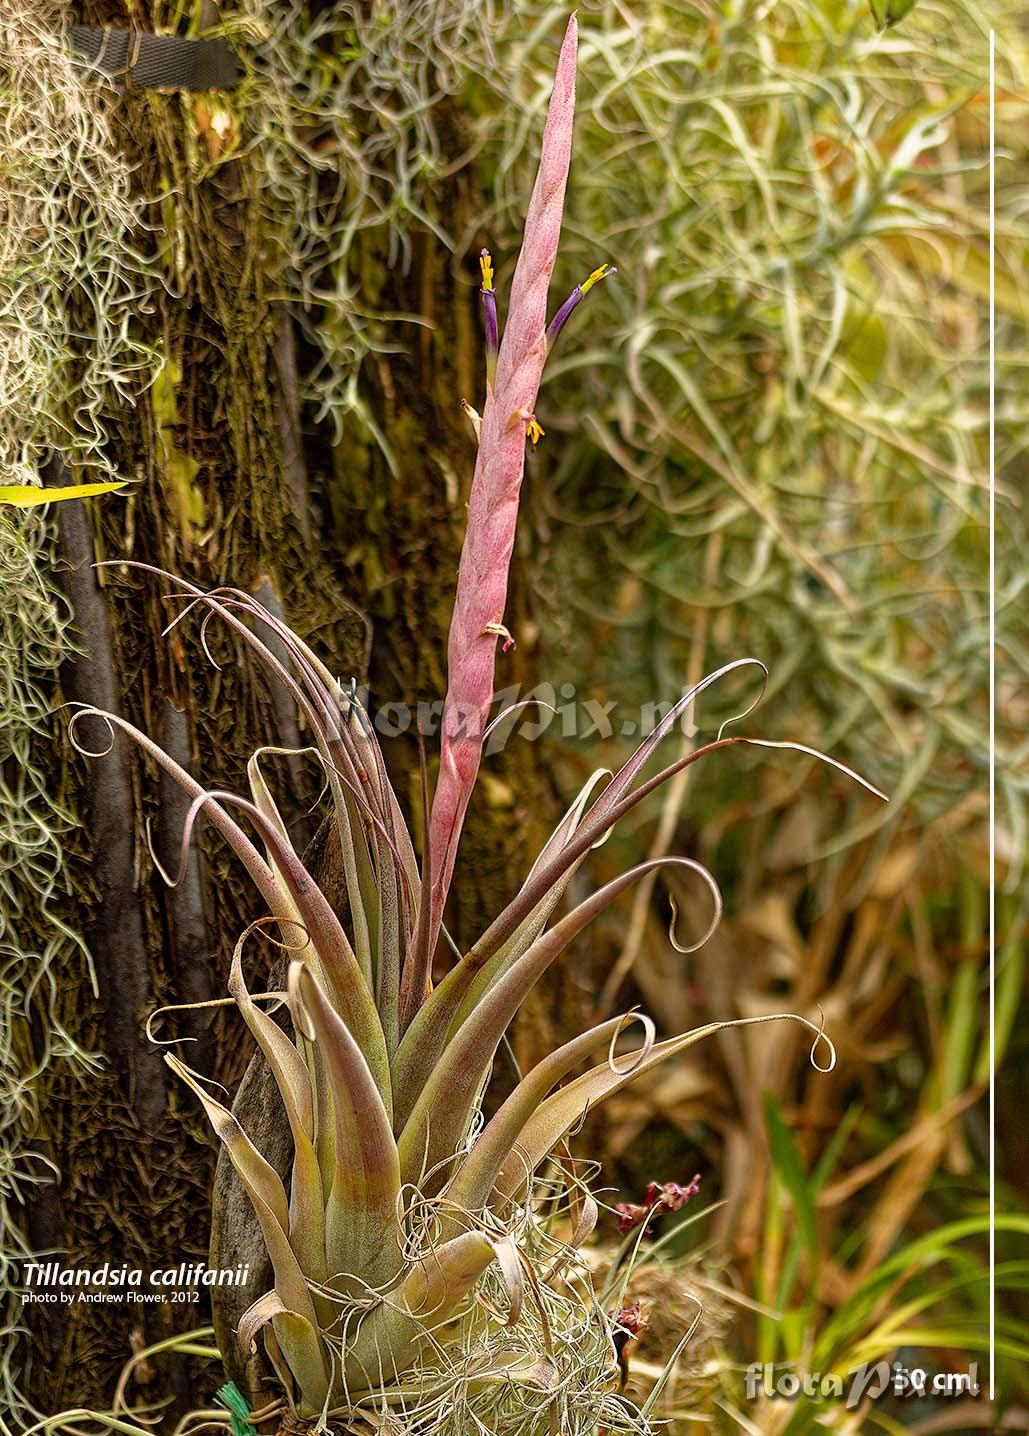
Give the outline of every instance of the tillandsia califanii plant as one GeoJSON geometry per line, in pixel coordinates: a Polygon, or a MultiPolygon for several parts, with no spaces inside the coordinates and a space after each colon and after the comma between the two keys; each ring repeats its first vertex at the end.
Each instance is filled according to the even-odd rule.
{"type": "Polygon", "coordinates": [[[331,799],[346,886],[345,916],[336,912],[296,852],[263,772],[261,749],[248,761],[249,798],[205,788],[124,718],[85,706],[71,722],[97,716],[135,740],[193,798],[183,837],[183,865],[196,821],[204,814],[243,862],[268,911],[239,939],[227,987],[277,1082],[294,1147],[289,1190],[231,1113],[175,1055],[165,1060],[198,1096],[256,1211],[274,1274],[274,1287],[255,1302],[238,1325],[242,1347],[261,1339],[290,1411],[302,1422],[345,1425],[377,1412],[387,1430],[424,1433],[646,1431],[649,1417],[618,1399],[614,1321],[596,1301],[573,1251],[590,1232],[597,1208],[565,1155],[554,1183],[541,1190],[540,1170],[594,1104],[725,1024],[717,1022],[660,1042],[645,1015],[614,1016],[562,1045],[525,1074],[487,1122],[479,1104],[506,1030],[529,991],[594,917],[644,874],[665,863],[690,870],[706,889],[712,931],[722,906],[714,878],[690,857],[664,857],[619,875],[549,926],[576,870],[617,821],[670,776],[718,749],[762,739],[721,735],[647,779],[643,771],[661,741],[710,685],[737,669],[765,670],[755,658],[730,663],[686,692],[597,796],[601,773],[587,783],[540,853],[518,894],[434,986],[432,978],[464,816],[475,784],[491,708],[496,644],[509,638],[502,622],[526,445],[540,436],[534,410],[546,355],[563,323],[608,266],[595,270],[547,323],[547,293],[558,242],[571,149],[577,40],[574,17],[564,37],[502,340],[489,255],[481,255],[488,374],[474,477],[450,634],[440,769],[420,860],[389,778],[370,713],[304,642],[247,594],[227,587],[208,592],[178,579],[174,595],[226,622],[292,696],[301,711],[331,799]],[[273,935],[286,954],[287,1033],[248,990],[243,965],[244,942],[256,930],[273,935]],[[540,1190],[570,1215],[562,1228],[537,1219],[540,1190]],[[626,1050],[625,1028],[636,1021],[643,1036],[626,1050]]]}

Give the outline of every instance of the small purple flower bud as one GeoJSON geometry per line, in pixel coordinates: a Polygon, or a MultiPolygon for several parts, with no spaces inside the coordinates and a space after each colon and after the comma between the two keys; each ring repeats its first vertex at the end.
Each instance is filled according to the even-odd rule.
{"type": "Polygon", "coordinates": [[[495,291],[484,291],[482,296],[483,300],[484,322],[487,352],[495,357],[498,351],[499,341],[498,322],[495,291]]]}
{"type": "Polygon", "coordinates": [[[652,1220],[666,1213],[678,1212],[700,1189],[700,1173],[694,1175],[688,1186],[673,1182],[659,1183],[652,1181],[646,1186],[643,1203],[619,1203],[614,1206],[620,1232],[626,1235],[641,1225],[645,1227],[644,1236],[653,1235],[652,1220]]]}
{"type": "Polygon", "coordinates": [[[700,1190],[700,1173],[694,1175],[689,1185],[685,1186],[674,1182],[658,1183],[650,1182],[647,1187],[645,1197],[646,1206],[656,1211],[678,1212],[700,1190]]]}
{"type": "Polygon", "coordinates": [[[547,329],[547,345],[552,345],[557,335],[571,314],[581,301],[583,297],[583,289],[577,284],[568,297],[559,308],[547,329]]]}
{"type": "Polygon", "coordinates": [[[558,334],[571,314],[595,283],[618,271],[605,263],[594,270],[583,284],[575,286],[571,293],[558,310],[547,329],[546,336],[548,348],[552,345],[558,334]]]}
{"type": "Polygon", "coordinates": [[[619,1231],[623,1234],[627,1234],[648,1220],[651,1213],[649,1204],[647,1206],[631,1203],[617,1203],[614,1208],[618,1221],[619,1231]]]}
{"type": "Polygon", "coordinates": [[[488,249],[484,248],[480,252],[480,266],[482,278],[481,292],[483,307],[487,376],[487,382],[490,389],[494,387],[497,356],[499,345],[499,330],[495,291],[493,285],[493,270],[491,256],[488,249]]]}
{"type": "Polygon", "coordinates": [[[616,1312],[612,1311],[608,1313],[627,1338],[637,1338],[648,1326],[648,1320],[639,1301],[635,1301],[631,1306],[624,1305],[616,1312]]]}

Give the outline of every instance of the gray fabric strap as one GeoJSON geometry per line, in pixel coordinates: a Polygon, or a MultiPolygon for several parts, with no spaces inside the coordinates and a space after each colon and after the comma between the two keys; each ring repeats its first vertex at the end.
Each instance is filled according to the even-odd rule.
{"type": "Polygon", "coordinates": [[[232,46],[224,39],[188,39],[169,35],[75,25],[70,32],[71,45],[75,54],[123,86],[201,90],[234,88],[242,79],[242,66],[232,46]]]}

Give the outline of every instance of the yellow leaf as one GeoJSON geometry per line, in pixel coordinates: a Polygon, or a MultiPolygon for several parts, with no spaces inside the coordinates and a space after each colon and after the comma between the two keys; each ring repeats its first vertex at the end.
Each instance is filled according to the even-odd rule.
{"type": "Polygon", "coordinates": [[[20,507],[32,507],[65,500],[86,498],[124,488],[126,481],[101,482],[50,488],[33,485],[0,485],[0,504],[8,504],[20,507]]]}

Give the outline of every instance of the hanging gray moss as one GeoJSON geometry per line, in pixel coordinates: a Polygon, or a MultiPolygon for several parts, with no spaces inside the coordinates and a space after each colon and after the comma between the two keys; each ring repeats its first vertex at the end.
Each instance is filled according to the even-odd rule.
{"type": "Polygon", "coordinates": [[[18,1411],[21,1400],[17,1371],[22,1354],[19,1302],[11,1291],[20,1276],[15,1266],[32,1246],[20,1220],[38,1184],[52,1179],[39,1101],[39,1078],[56,1063],[81,1075],[97,1070],[96,1056],[81,1046],[62,1018],[59,977],[72,964],[95,992],[96,979],[90,955],[60,912],[67,887],[63,841],[76,822],[55,789],[43,748],[52,735],[53,717],[47,690],[67,648],[69,616],[46,576],[53,534],[45,519],[35,512],[0,513],[0,767],[0,1253],[0,1286],[6,1295],[0,1325],[0,1401],[6,1411],[18,1411]]]}
{"type": "Polygon", "coordinates": [[[366,401],[359,383],[360,364],[369,354],[390,355],[412,343],[425,319],[416,307],[402,312],[375,306],[349,263],[356,236],[379,236],[386,266],[408,272],[414,233],[429,230],[444,251],[455,249],[459,237],[432,203],[433,191],[456,170],[446,115],[448,101],[465,87],[471,65],[492,54],[489,7],[453,0],[430,5],[410,0],[382,8],[346,5],[273,4],[268,0],[242,0],[234,14],[225,16],[225,30],[239,45],[249,65],[249,80],[240,97],[263,185],[270,240],[280,256],[286,292],[317,357],[303,377],[302,391],[317,419],[329,419],[338,439],[344,419],[353,415],[392,460],[391,440],[366,401]]]}
{"type": "Polygon", "coordinates": [[[135,317],[146,304],[155,279],[135,248],[145,216],[140,201],[132,196],[130,171],[114,145],[104,87],[73,58],[63,30],[69,8],[58,0],[13,0],[4,7],[0,52],[5,80],[0,116],[0,146],[4,155],[0,208],[0,483],[34,483],[48,451],[57,448],[74,468],[110,473],[105,416],[113,402],[131,401],[147,383],[152,369],[152,351],[135,337],[135,317]]]}
{"type": "MultiPolygon", "coordinates": [[[[130,401],[148,380],[151,352],[134,337],[134,318],[153,284],[133,246],[143,213],[130,192],[130,173],[116,152],[102,98],[81,68],[73,65],[62,27],[68,12],[61,3],[10,0],[0,26],[0,68],[5,76],[0,114],[0,152],[5,157],[0,188],[0,484],[37,484],[50,451],[61,450],[79,479],[111,474],[105,418],[111,404],[130,401]]],[[[0,968],[0,1240],[4,1291],[9,1293],[29,1239],[19,1222],[38,1185],[53,1180],[39,1098],[41,1079],[58,1064],[77,1074],[97,1070],[97,1058],[78,1043],[62,1016],[57,982],[72,969],[96,992],[96,978],[89,952],[62,912],[68,902],[64,843],[77,822],[62,800],[46,750],[56,731],[50,703],[57,670],[72,646],[69,613],[51,579],[55,526],[37,512],[0,509],[0,968]]],[[[0,1405],[11,1414],[21,1409],[17,1300],[8,1295],[3,1318],[0,1405]]]]}

